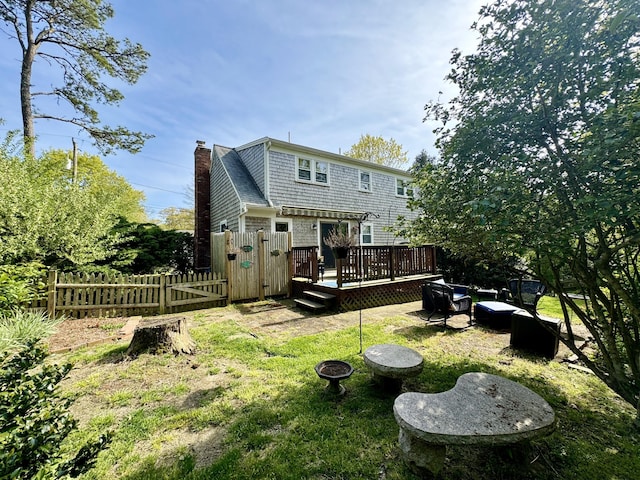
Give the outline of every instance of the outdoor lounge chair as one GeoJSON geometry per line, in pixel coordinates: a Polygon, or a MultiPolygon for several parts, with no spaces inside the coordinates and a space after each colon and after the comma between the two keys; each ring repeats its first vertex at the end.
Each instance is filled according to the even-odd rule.
{"type": "Polygon", "coordinates": [[[444,315],[444,326],[449,317],[459,314],[465,314],[469,316],[470,325],[472,321],[472,300],[470,296],[466,294],[466,288],[459,285],[448,285],[444,283],[436,282],[427,282],[423,285],[422,298],[422,302],[423,310],[429,313],[428,320],[429,322],[432,316],[438,312],[444,315]]]}
{"type": "Polygon", "coordinates": [[[533,314],[536,312],[538,302],[545,292],[546,288],[540,281],[527,279],[512,279],[508,281],[509,289],[505,291],[505,301],[510,304],[517,306],[533,314]]]}

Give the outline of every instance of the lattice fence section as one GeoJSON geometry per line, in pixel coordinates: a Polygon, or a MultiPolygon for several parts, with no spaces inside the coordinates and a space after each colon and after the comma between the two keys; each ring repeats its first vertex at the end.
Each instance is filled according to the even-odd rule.
{"type": "Polygon", "coordinates": [[[405,303],[422,300],[422,285],[432,276],[410,279],[401,279],[384,283],[378,283],[370,285],[363,284],[361,288],[357,286],[338,288],[334,288],[306,282],[293,281],[293,296],[297,298],[302,297],[303,290],[316,290],[336,295],[338,308],[343,311],[350,311],[387,305],[405,303]]]}
{"type": "Polygon", "coordinates": [[[340,290],[339,299],[339,308],[343,311],[349,311],[370,308],[387,305],[406,303],[421,300],[421,286],[425,283],[425,278],[413,280],[399,280],[392,282],[368,286],[348,288],[340,290]]]}

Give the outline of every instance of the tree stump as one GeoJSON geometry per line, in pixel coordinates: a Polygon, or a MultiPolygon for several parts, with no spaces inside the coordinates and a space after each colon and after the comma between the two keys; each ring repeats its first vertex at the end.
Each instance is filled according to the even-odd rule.
{"type": "Polygon", "coordinates": [[[188,332],[186,317],[172,317],[158,320],[145,321],[139,324],[134,331],[133,337],[127,351],[127,355],[136,355],[143,352],[158,353],[191,354],[195,353],[195,343],[188,332]]]}

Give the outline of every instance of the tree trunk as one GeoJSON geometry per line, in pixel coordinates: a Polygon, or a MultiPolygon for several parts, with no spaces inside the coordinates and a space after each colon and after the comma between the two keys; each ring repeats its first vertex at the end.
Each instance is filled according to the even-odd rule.
{"type": "Polygon", "coordinates": [[[38,47],[35,41],[31,14],[32,2],[26,4],[25,18],[26,28],[26,37],[22,43],[23,55],[21,69],[20,94],[22,118],[23,122],[23,135],[27,152],[33,157],[35,157],[35,138],[31,86],[32,68],[38,47]]]}
{"type": "Polygon", "coordinates": [[[133,337],[127,351],[127,355],[134,356],[140,353],[145,352],[158,353],[191,354],[195,353],[195,343],[188,332],[186,317],[173,317],[164,319],[147,321],[143,322],[135,329],[133,337]]]}

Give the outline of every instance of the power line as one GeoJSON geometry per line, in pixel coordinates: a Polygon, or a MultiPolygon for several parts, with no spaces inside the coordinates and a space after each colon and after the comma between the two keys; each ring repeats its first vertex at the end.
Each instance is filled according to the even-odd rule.
{"type": "Polygon", "coordinates": [[[132,185],[134,185],[153,189],[181,195],[185,195],[185,193],[183,192],[179,192],[161,188],[132,182],[128,182],[132,185]]]}
{"type": "MultiPolygon", "coordinates": [[[[146,154],[136,153],[138,154],[130,154],[133,156],[150,160],[154,162],[160,163],[171,166],[179,168],[185,168],[185,164],[179,164],[160,159],[146,154]]],[[[61,134],[47,133],[38,132],[37,137],[45,136],[58,137],[71,139],[75,136],[65,134],[61,134]]],[[[76,140],[83,146],[91,141],[88,139],[84,139],[80,137],[76,140]]],[[[20,129],[14,129],[0,128],[0,131],[4,132],[15,131],[20,129]]]]}

